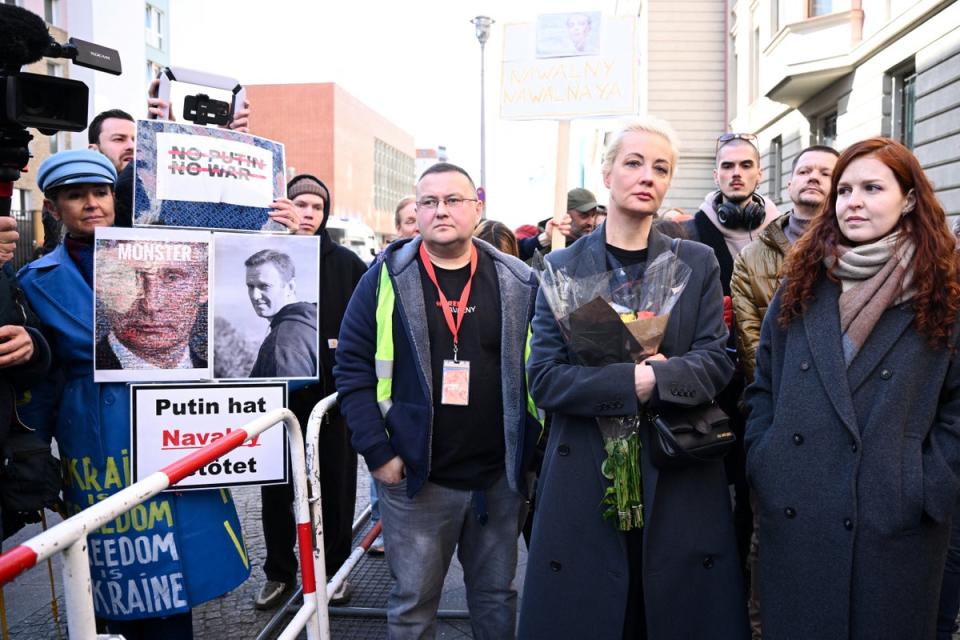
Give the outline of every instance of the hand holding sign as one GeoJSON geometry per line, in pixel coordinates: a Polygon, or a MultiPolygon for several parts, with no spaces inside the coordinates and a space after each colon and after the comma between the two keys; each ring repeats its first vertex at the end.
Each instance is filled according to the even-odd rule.
{"type": "Polygon", "coordinates": [[[270,205],[271,211],[268,216],[273,220],[283,225],[289,229],[291,233],[296,233],[299,228],[300,222],[300,216],[292,201],[286,198],[282,198],[274,201],[270,205]]]}

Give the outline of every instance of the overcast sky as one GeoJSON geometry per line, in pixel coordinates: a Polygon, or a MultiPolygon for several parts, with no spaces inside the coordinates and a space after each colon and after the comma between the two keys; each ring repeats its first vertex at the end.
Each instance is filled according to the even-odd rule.
{"type": "Polygon", "coordinates": [[[618,0],[575,2],[564,0],[405,0],[341,1],[309,3],[292,0],[170,0],[171,64],[237,77],[244,84],[311,82],[334,82],[415,137],[417,147],[446,146],[451,160],[465,167],[479,182],[480,50],[470,19],[479,14],[496,19],[486,50],[486,93],[488,210],[492,218],[505,220],[511,227],[550,216],[552,207],[557,123],[552,121],[500,121],[498,100],[504,23],[535,22],[537,14],[573,11],[600,11],[613,16],[618,0]]]}

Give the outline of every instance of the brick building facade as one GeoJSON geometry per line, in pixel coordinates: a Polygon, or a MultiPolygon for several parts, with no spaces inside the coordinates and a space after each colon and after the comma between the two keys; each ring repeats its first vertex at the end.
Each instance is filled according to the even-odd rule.
{"type": "Polygon", "coordinates": [[[395,232],[393,220],[394,206],[404,196],[413,193],[415,147],[413,137],[333,83],[252,85],[246,88],[252,106],[251,133],[284,143],[288,173],[312,173],[325,181],[332,191],[332,216],[362,221],[373,229],[379,237],[390,236],[395,232]]]}

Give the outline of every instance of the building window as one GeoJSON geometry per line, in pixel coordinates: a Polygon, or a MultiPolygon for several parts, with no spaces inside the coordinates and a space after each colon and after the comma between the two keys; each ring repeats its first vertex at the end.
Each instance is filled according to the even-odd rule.
{"type": "Polygon", "coordinates": [[[817,118],[815,130],[816,132],[816,143],[819,144],[835,147],[837,135],[837,130],[838,112],[835,109],[822,115],[817,118]]]}
{"type": "Polygon", "coordinates": [[[146,62],[146,66],[147,82],[151,82],[153,79],[157,78],[162,70],[162,65],[148,59],[146,62]]]}
{"type": "Polygon", "coordinates": [[[161,11],[152,5],[146,3],[145,8],[145,36],[147,45],[159,50],[163,50],[163,15],[161,11]]]}
{"type": "Polygon", "coordinates": [[[55,63],[48,62],[46,65],[46,75],[53,77],[61,78],[64,76],[63,71],[63,65],[55,63]]]}
{"type": "Polygon", "coordinates": [[[771,28],[771,38],[779,32],[780,28],[780,18],[779,14],[780,10],[780,4],[779,0],[771,0],[770,6],[771,28]]]}
{"type": "Polygon", "coordinates": [[[894,137],[907,147],[913,150],[914,144],[916,91],[916,71],[911,67],[894,76],[894,137]]]}
{"type": "Polygon", "coordinates": [[[808,16],[812,17],[824,15],[831,13],[833,10],[833,4],[832,0],[809,0],[808,7],[808,16]]]}
{"type": "Polygon", "coordinates": [[[19,219],[24,219],[24,215],[27,211],[26,203],[29,193],[23,190],[14,187],[11,199],[11,215],[19,219]]]}
{"type": "Polygon", "coordinates": [[[59,26],[59,4],[58,0],[44,0],[44,17],[46,22],[52,26],[59,26]]]}
{"type": "Polygon", "coordinates": [[[60,152],[60,139],[59,141],[60,133],[55,133],[55,134],[48,136],[49,144],[49,152],[51,155],[60,152]]]}
{"type": "Polygon", "coordinates": [[[783,149],[782,137],[778,136],[771,141],[770,152],[770,159],[771,163],[770,170],[771,174],[769,195],[771,199],[777,202],[781,201],[782,183],[783,149]]]}
{"type": "Polygon", "coordinates": [[[739,88],[739,62],[736,50],[736,39],[732,37],[730,46],[733,53],[731,61],[731,67],[729,75],[730,89],[730,109],[731,119],[736,118],[738,114],[738,104],[739,98],[738,94],[739,88]]]}
{"type": "Polygon", "coordinates": [[[760,82],[759,78],[760,72],[760,29],[758,27],[753,30],[751,45],[750,92],[750,102],[752,103],[759,98],[760,94],[759,87],[760,82]]]}
{"type": "Polygon", "coordinates": [[[378,210],[392,212],[398,201],[412,192],[415,181],[415,159],[379,139],[375,139],[374,160],[374,208],[378,210]]]}

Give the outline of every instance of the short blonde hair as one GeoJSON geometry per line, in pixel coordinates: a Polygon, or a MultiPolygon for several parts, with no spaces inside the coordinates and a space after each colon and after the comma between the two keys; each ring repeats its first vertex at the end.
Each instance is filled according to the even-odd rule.
{"type": "Polygon", "coordinates": [[[670,123],[663,119],[652,115],[644,115],[625,123],[621,128],[614,133],[604,152],[602,168],[605,175],[612,169],[613,163],[622,146],[625,136],[630,133],[646,132],[658,135],[665,139],[670,146],[672,155],[671,162],[671,179],[675,176],[679,154],[678,148],[679,144],[676,132],[670,123]]]}

